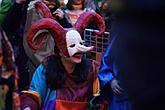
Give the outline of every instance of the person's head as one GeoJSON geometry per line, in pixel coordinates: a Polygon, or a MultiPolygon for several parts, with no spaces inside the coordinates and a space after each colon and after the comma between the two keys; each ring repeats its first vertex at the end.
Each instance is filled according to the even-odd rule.
{"type": "Polygon", "coordinates": [[[83,41],[79,32],[75,30],[71,30],[67,32],[66,35],[66,44],[68,52],[70,57],[66,58],[64,58],[68,61],[75,63],[80,63],[81,61],[82,54],[86,52],[90,51],[94,48],[93,46],[89,47],[87,47],[84,45],[84,41],[83,41]]]}
{"type": "Polygon", "coordinates": [[[59,8],[60,6],[60,2],[57,0],[42,0],[48,7],[50,10],[55,10],[59,8]]]}
{"type": "Polygon", "coordinates": [[[85,0],[68,0],[68,2],[66,6],[67,6],[67,9],[71,10],[75,10],[75,8],[81,10],[83,10],[85,7],[85,0]]]}
{"type": "Polygon", "coordinates": [[[55,45],[54,51],[60,59],[64,62],[73,63],[71,64],[76,64],[81,63],[82,59],[83,53],[91,50],[94,48],[93,46],[89,47],[84,46],[84,42],[81,37],[79,33],[78,32],[74,30],[71,30],[67,32],[66,35],[66,44],[67,50],[69,54],[69,56],[67,56],[61,53],[58,47],[56,46],[55,45]]]}

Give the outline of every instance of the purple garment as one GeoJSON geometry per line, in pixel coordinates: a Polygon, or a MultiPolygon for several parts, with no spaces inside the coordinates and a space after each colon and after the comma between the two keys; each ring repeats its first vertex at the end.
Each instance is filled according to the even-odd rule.
{"type": "Polygon", "coordinates": [[[57,89],[57,99],[63,100],[78,101],[88,101],[92,98],[93,84],[94,74],[92,70],[88,75],[88,76],[87,80],[82,83],[78,84],[77,84],[75,80],[74,82],[74,76],[70,74],[66,73],[66,77],[65,82],[62,87],[62,89],[61,87],[58,91],[57,89]]]}

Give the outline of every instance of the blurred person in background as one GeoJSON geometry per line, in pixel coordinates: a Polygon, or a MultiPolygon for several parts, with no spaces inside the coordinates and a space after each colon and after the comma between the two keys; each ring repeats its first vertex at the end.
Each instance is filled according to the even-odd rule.
{"type": "MultiPolygon", "coordinates": [[[[125,91],[125,89],[120,81],[122,77],[120,74],[120,71],[118,71],[118,66],[115,61],[118,53],[115,53],[115,55],[113,55],[114,50],[113,49],[115,46],[114,42],[115,42],[114,38],[112,35],[110,42],[110,43],[107,48],[102,58],[100,69],[98,75],[100,81],[102,92],[103,90],[103,97],[107,99],[109,103],[108,108],[108,110],[132,110],[130,99],[129,99],[127,91],[125,91]]],[[[104,7],[103,3],[102,6],[100,8],[100,13],[104,14],[104,17],[107,13],[105,12],[110,12],[110,5],[111,7],[110,1],[107,1],[106,8],[102,8],[104,7]]],[[[109,30],[111,34],[111,32],[114,30],[109,30]]],[[[108,19],[109,21],[113,19],[108,19]]],[[[108,25],[113,25],[109,23],[108,25]]]]}
{"type": "Polygon", "coordinates": [[[122,77],[121,75],[120,77],[120,71],[119,73],[117,65],[114,60],[115,58],[116,57],[111,55],[114,50],[112,48],[112,44],[114,47],[114,40],[112,40],[108,46],[102,58],[100,69],[98,75],[100,81],[101,87],[102,92],[103,90],[103,98],[106,98],[108,100],[109,104],[108,107],[110,108],[107,110],[132,110],[131,107],[130,98],[129,100],[128,94],[123,87],[122,83],[120,81],[122,77]]]}
{"type": "Polygon", "coordinates": [[[3,110],[21,110],[19,109],[20,105],[20,101],[19,98],[18,87],[17,83],[18,79],[17,68],[15,64],[15,60],[14,56],[13,49],[5,33],[0,26],[0,109],[3,110]]]}
{"type": "Polygon", "coordinates": [[[4,23],[2,25],[3,30],[6,32],[7,36],[13,47],[16,61],[16,65],[18,66],[19,78],[18,82],[19,90],[19,91],[26,90],[28,87],[30,82],[29,81],[29,73],[27,67],[27,57],[24,50],[23,45],[23,37],[24,29],[26,20],[26,16],[27,4],[30,2],[27,0],[16,0],[12,5],[5,19],[4,18],[4,23]]]}
{"type": "Polygon", "coordinates": [[[62,9],[58,9],[53,13],[56,14],[59,18],[60,19],[66,18],[68,21],[70,25],[70,27],[75,24],[75,23],[79,17],[83,12],[90,11],[95,11],[95,5],[93,1],[89,0],[68,0],[68,3],[66,4],[66,8],[62,9]]]}
{"type": "Polygon", "coordinates": [[[110,1],[112,13],[114,18],[113,17],[111,32],[112,38],[111,43],[108,48],[103,58],[102,64],[99,75],[101,85],[103,86],[107,84],[111,86],[114,92],[119,92],[123,90],[119,88],[121,86],[128,95],[132,106],[133,110],[165,110],[164,104],[165,92],[165,85],[164,87],[165,82],[164,77],[165,77],[164,70],[165,61],[164,54],[163,50],[165,50],[164,35],[165,37],[164,30],[164,11],[165,3],[160,0],[127,0],[112,0],[110,1]],[[117,84],[115,89],[112,85],[114,78],[117,79],[116,84],[117,84]],[[104,72],[101,70],[105,70],[104,72]]]}

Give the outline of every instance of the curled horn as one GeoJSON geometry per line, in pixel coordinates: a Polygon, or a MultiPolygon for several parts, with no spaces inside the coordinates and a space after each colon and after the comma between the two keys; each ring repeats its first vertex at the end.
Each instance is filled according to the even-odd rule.
{"type": "Polygon", "coordinates": [[[35,3],[35,7],[38,13],[39,11],[42,15],[43,13],[44,18],[53,18],[53,17],[49,9],[46,5],[47,4],[42,3],[44,2],[38,1],[35,3]]]}
{"type": "Polygon", "coordinates": [[[105,23],[102,17],[95,12],[93,11],[87,11],[89,12],[84,12],[83,15],[82,13],[73,27],[74,28],[81,34],[82,34],[86,27],[93,22],[94,23],[96,23],[99,28],[100,31],[99,32],[95,32],[96,35],[100,35],[104,33],[105,29],[105,23]]]}
{"type": "MultiPolygon", "coordinates": [[[[68,53],[66,45],[66,38],[65,40],[66,31],[59,23],[54,20],[50,18],[44,18],[40,20],[32,25],[29,31],[27,36],[27,40],[29,47],[33,49],[34,50],[36,50],[40,48],[41,46],[41,41],[39,44],[35,44],[33,41],[33,39],[36,33],[40,30],[45,29],[50,30],[53,35],[53,39],[54,39],[56,45],[59,49],[62,54],[68,56],[68,53]]],[[[41,37],[43,36],[38,36],[41,37]]]]}

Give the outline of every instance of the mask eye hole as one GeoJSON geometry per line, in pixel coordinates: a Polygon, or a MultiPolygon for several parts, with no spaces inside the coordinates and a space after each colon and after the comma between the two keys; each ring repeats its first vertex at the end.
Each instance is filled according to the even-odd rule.
{"type": "Polygon", "coordinates": [[[78,43],[81,45],[83,45],[83,42],[78,43]]]}
{"type": "Polygon", "coordinates": [[[73,44],[68,47],[75,47],[75,44],[73,44]]]}

